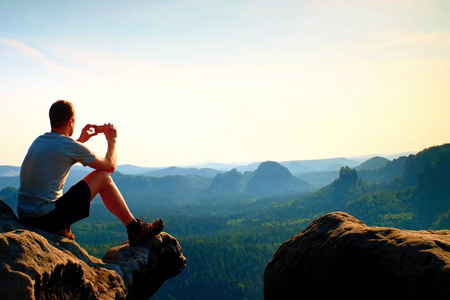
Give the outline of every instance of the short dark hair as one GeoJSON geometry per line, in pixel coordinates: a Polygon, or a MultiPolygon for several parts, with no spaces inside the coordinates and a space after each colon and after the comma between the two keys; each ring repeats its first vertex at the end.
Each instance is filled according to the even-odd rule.
{"type": "Polygon", "coordinates": [[[59,100],[52,104],[52,105],[50,109],[49,114],[51,126],[53,128],[60,128],[66,125],[69,120],[73,117],[75,113],[73,105],[69,102],[65,100],[59,100]]]}

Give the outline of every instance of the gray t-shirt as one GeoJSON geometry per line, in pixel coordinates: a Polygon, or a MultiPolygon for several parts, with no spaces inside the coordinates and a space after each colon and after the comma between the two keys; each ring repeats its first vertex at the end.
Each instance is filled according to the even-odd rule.
{"type": "Polygon", "coordinates": [[[87,166],[95,160],[95,155],[85,145],[59,133],[49,132],[38,137],[31,145],[23,161],[20,173],[20,184],[17,209],[19,214],[24,217],[39,217],[52,211],[55,207],[55,202],[63,193],[63,188],[68,174],[73,164],[79,162],[85,166],[87,166]]]}

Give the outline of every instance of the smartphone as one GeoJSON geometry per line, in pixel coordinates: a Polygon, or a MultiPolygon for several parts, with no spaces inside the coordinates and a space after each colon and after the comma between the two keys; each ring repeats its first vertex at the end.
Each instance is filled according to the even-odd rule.
{"type": "Polygon", "coordinates": [[[98,133],[103,133],[105,130],[105,126],[103,125],[97,125],[95,128],[95,132],[98,133]]]}

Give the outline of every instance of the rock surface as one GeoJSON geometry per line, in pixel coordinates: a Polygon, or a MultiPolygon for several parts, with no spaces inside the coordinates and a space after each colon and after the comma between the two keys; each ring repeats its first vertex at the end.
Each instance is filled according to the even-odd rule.
{"type": "Polygon", "coordinates": [[[264,275],[264,296],[265,300],[276,299],[298,299],[323,298],[380,299],[384,298],[391,299],[399,298],[404,299],[418,298],[431,299],[450,299],[450,231],[406,231],[393,228],[369,227],[359,220],[345,213],[336,212],[325,215],[314,221],[301,233],[282,244],[266,268],[264,275]]]}
{"type": "Polygon", "coordinates": [[[41,230],[28,228],[20,223],[10,207],[0,200],[0,299],[147,299],[157,291],[164,281],[179,274],[186,265],[186,260],[181,252],[181,248],[176,239],[166,233],[162,233],[142,246],[130,247],[127,242],[120,246],[110,249],[102,260],[91,256],[74,241],[41,230]]]}

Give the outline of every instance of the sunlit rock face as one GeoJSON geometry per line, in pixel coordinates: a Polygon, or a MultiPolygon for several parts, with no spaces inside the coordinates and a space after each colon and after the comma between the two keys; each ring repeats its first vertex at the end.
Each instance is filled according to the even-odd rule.
{"type": "Polygon", "coordinates": [[[393,228],[369,227],[359,220],[345,213],[335,212],[323,216],[313,222],[302,232],[283,243],[267,266],[264,275],[264,295],[266,300],[275,299],[320,299],[328,297],[335,299],[343,298],[360,299],[409,299],[413,298],[434,299],[450,299],[450,231],[406,231],[393,228]]]}
{"type": "Polygon", "coordinates": [[[29,228],[21,224],[10,208],[0,200],[0,299],[147,299],[157,291],[164,281],[179,274],[186,265],[186,260],[181,252],[181,248],[176,239],[166,233],[162,233],[154,238],[144,245],[136,247],[130,247],[127,242],[120,246],[110,249],[102,260],[91,256],[74,241],[40,230],[29,228]]]}

